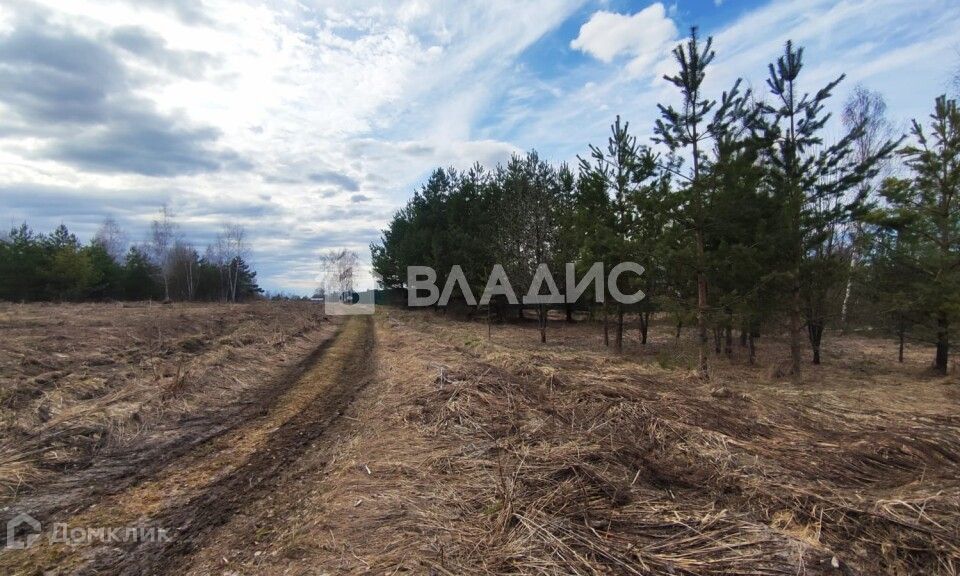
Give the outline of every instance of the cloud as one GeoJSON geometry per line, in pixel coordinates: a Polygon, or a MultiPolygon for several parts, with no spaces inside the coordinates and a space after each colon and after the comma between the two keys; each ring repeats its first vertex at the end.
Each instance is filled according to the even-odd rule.
{"type": "Polygon", "coordinates": [[[627,68],[632,75],[639,75],[648,72],[652,64],[663,55],[677,36],[677,29],[662,3],[658,2],[632,15],[627,15],[604,11],[595,12],[581,28],[578,35],[570,44],[571,48],[582,51],[606,63],[610,63],[619,56],[626,56],[630,58],[627,68]]]}
{"type": "MultiPolygon", "coordinates": [[[[478,160],[489,166],[521,148],[503,133],[489,133],[484,117],[503,94],[524,84],[527,77],[512,73],[525,51],[577,13],[587,0],[476,0],[453,5],[441,0],[372,0],[343,4],[322,0],[224,3],[189,0],[16,0],[0,5],[0,85],[0,164],[0,186],[24,182],[69,189],[57,201],[96,210],[96,204],[82,201],[82,190],[122,190],[144,199],[137,215],[137,200],[131,200],[130,237],[137,238],[158,209],[152,191],[163,190],[190,240],[201,243],[226,220],[246,223],[255,247],[254,262],[265,287],[286,288],[313,281],[317,246],[345,246],[363,251],[427,174],[436,166],[468,167],[478,160]]],[[[42,222],[57,210],[32,202],[20,213],[30,222],[42,222]]]]}
{"type": "MultiPolygon", "coordinates": [[[[48,229],[61,221],[94,228],[108,212],[119,216],[133,239],[141,239],[161,202],[169,202],[189,239],[200,245],[226,221],[246,224],[255,249],[253,262],[265,287],[308,290],[316,272],[316,252],[323,247],[351,247],[362,252],[435,167],[469,168],[476,161],[489,167],[531,147],[552,161],[573,161],[588,145],[605,142],[614,116],[620,113],[640,140],[648,138],[659,103],[675,103],[676,91],[657,78],[677,67],[667,53],[677,39],[673,2],[662,1],[638,12],[595,11],[586,0],[463,0],[410,0],[226,2],[219,0],[10,0],[0,3],[0,167],[0,212],[48,229]]],[[[859,81],[887,95],[891,115],[923,117],[945,82],[943,62],[953,62],[960,7],[952,0],[900,1],[780,0],[741,10],[713,10],[720,23],[702,27],[703,36],[714,34],[717,54],[704,88],[716,96],[740,75],[762,92],[767,62],[779,55],[788,36],[807,47],[803,84],[812,91],[844,70],[850,74],[834,100],[841,101],[847,87],[859,81]]]]}
{"type": "Polygon", "coordinates": [[[203,3],[198,0],[136,0],[144,5],[153,6],[170,13],[174,15],[186,24],[212,24],[214,21],[207,15],[203,9],[203,3]]]}
{"type": "MultiPolygon", "coordinates": [[[[701,28],[702,37],[713,36],[717,57],[709,68],[703,94],[717,99],[739,77],[760,97],[768,97],[767,64],[782,54],[787,38],[805,47],[803,71],[800,78],[802,90],[813,92],[845,71],[847,75],[826,106],[834,114],[825,134],[829,142],[839,137],[843,128],[836,122],[845,98],[858,82],[882,93],[887,101],[890,120],[901,127],[912,118],[926,118],[935,96],[944,90],[947,79],[944,62],[957,62],[955,30],[960,26],[960,4],[946,0],[932,0],[921,5],[885,0],[840,3],[829,0],[784,0],[764,4],[716,26],[701,28]]],[[[654,66],[654,79],[625,76],[618,67],[592,67],[575,81],[563,99],[539,104],[537,111],[516,129],[517,138],[536,143],[538,150],[551,159],[571,159],[584,152],[585,143],[605,144],[615,114],[631,122],[631,131],[642,141],[647,141],[658,113],[656,103],[679,104],[677,90],[659,79],[661,74],[675,74],[678,65],[667,57],[654,66]]]]}
{"type": "Polygon", "coordinates": [[[104,125],[80,132],[73,138],[59,140],[45,149],[50,158],[60,160],[85,170],[108,173],[132,173],[156,177],[186,175],[217,171],[225,168],[244,170],[251,168],[251,164],[234,153],[212,151],[209,147],[217,142],[219,131],[210,127],[192,127],[176,119],[145,112],[123,110],[104,125]]]}
{"type": "Polygon", "coordinates": [[[217,64],[218,60],[206,52],[190,50],[186,51],[170,50],[165,40],[160,36],[140,26],[122,26],[111,31],[109,37],[112,43],[143,60],[151,63],[169,73],[191,79],[201,79],[209,68],[217,64]]]}
{"type": "Polygon", "coordinates": [[[335,186],[351,192],[359,190],[360,185],[357,180],[341,173],[334,171],[319,171],[308,174],[308,179],[312,182],[320,184],[327,184],[335,186]]]}
{"type": "Polygon", "coordinates": [[[0,38],[0,100],[12,108],[21,120],[33,123],[57,123],[62,122],[88,124],[106,121],[110,114],[109,98],[112,93],[126,91],[130,82],[123,69],[109,51],[89,39],[68,32],[56,33],[47,30],[43,22],[34,27],[20,26],[8,35],[0,38]]]}
{"type": "MultiPolygon", "coordinates": [[[[132,74],[116,54],[95,39],[81,35],[70,29],[59,28],[39,17],[24,21],[8,35],[0,37],[0,101],[11,112],[0,117],[0,124],[5,132],[40,137],[44,142],[32,149],[43,158],[61,161],[82,170],[109,173],[131,173],[149,176],[172,176],[230,169],[247,169],[251,165],[235,153],[218,149],[219,130],[210,126],[197,125],[180,115],[158,111],[154,103],[136,94],[144,82],[132,74]]],[[[176,53],[166,50],[157,38],[136,29],[124,28],[118,33],[125,48],[152,58],[161,58],[177,72],[183,74],[187,67],[197,71],[191,55],[178,62],[176,53]]]]}
{"type": "Polygon", "coordinates": [[[107,216],[114,218],[125,230],[138,232],[130,238],[135,241],[143,241],[147,222],[143,214],[170,202],[175,195],[170,189],[107,189],[95,187],[83,187],[51,186],[26,182],[0,184],[0,213],[5,217],[0,223],[0,237],[10,228],[25,222],[36,232],[48,233],[62,223],[82,239],[89,240],[107,216]]]}
{"type": "MultiPolygon", "coordinates": [[[[139,212],[146,205],[153,207],[160,206],[169,201],[171,194],[169,190],[112,190],[96,188],[72,188],[64,186],[49,186],[30,183],[12,183],[0,185],[0,211],[14,219],[34,221],[38,212],[43,212],[46,219],[71,222],[77,217],[85,216],[93,220],[102,220],[105,214],[130,214],[139,212]]],[[[5,227],[9,222],[1,222],[5,227]]]]}

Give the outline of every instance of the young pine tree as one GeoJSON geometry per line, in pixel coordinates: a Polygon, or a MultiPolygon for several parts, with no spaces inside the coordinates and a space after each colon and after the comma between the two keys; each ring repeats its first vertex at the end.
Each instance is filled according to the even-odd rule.
{"type": "MultiPolygon", "coordinates": [[[[768,184],[781,209],[780,222],[788,250],[783,265],[789,288],[789,323],[792,376],[797,383],[801,380],[801,332],[803,325],[803,272],[805,268],[816,275],[817,266],[808,266],[811,254],[818,254],[817,245],[824,240],[823,233],[832,224],[838,224],[855,214],[863,204],[863,195],[855,190],[859,184],[876,173],[877,163],[893,151],[895,144],[889,141],[865,158],[858,158],[853,154],[854,144],[863,130],[863,125],[856,126],[835,144],[825,147],[821,134],[831,115],[824,113],[824,103],[844,77],[840,76],[812,95],[801,91],[798,80],[803,64],[803,48],[794,49],[792,42],[788,41],[783,55],[769,66],[768,84],[775,103],[763,105],[764,130],[771,145],[764,160],[768,168],[768,184]],[[846,197],[850,191],[855,192],[852,198],[846,197]]],[[[817,360],[824,324],[824,318],[808,318],[808,333],[817,360]]],[[[822,277],[810,278],[822,292],[822,277]]]]}
{"type": "Polygon", "coordinates": [[[707,328],[709,311],[707,277],[707,255],[705,249],[705,237],[708,217],[710,191],[706,176],[710,162],[707,143],[725,131],[736,112],[744,109],[742,105],[746,98],[739,93],[740,80],[718,101],[704,96],[702,88],[708,66],[715,57],[710,37],[701,47],[696,28],[692,28],[689,40],[672,51],[680,69],[677,75],[663,77],[680,90],[682,99],[680,108],[658,105],[661,115],[655,126],[655,141],[665,144],[672,153],[688,151],[691,159],[691,168],[688,174],[680,175],[686,180],[682,191],[685,197],[676,218],[692,233],[695,255],[697,298],[696,308],[699,350],[698,369],[701,377],[708,377],[708,337],[707,328]]]}
{"type": "MultiPolygon", "coordinates": [[[[613,229],[612,258],[618,262],[632,260],[641,247],[641,242],[650,239],[637,237],[638,219],[641,215],[637,213],[638,201],[646,196],[642,192],[645,182],[653,176],[656,170],[655,158],[647,147],[638,145],[635,137],[629,134],[629,122],[621,123],[619,115],[612,126],[606,150],[590,144],[592,163],[580,157],[581,173],[591,173],[595,181],[603,184],[604,188],[613,193],[610,206],[613,229]]],[[[616,309],[616,322],[615,347],[618,352],[623,350],[624,306],[618,303],[616,309]]]]}
{"type": "Polygon", "coordinates": [[[900,247],[898,254],[910,254],[909,265],[913,270],[910,292],[915,305],[933,325],[936,338],[936,353],[934,365],[937,372],[946,375],[948,368],[951,328],[960,314],[960,114],[956,101],[940,96],[936,101],[928,132],[917,121],[913,122],[912,135],[916,142],[901,151],[913,173],[911,180],[890,182],[882,189],[889,206],[887,224],[897,228],[900,243],[911,248],[900,247]]]}

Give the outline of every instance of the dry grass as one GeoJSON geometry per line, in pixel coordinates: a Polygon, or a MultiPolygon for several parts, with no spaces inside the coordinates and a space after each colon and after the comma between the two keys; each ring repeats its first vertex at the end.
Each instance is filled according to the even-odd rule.
{"type": "MultiPolygon", "coordinates": [[[[265,468],[262,462],[269,462],[290,445],[275,445],[277,431],[291,426],[298,417],[314,412],[335,387],[338,375],[342,374],[370,331],[362,321],[348,322],[321,361],[288,386],[274,406],[260,417],[240,422],[231,431],[212,439],[184,457],[171,461],[155,474],[126,489],[101,498],[91,507],[60,519],[67,525],[80,527],[158,525],[169,529],[172,538],[182,540],[199,536],[203,523],[200,517],[215,518],[229,515],[220,508],[234,505],[241,492],[223,489],[223,483],[232,481],[247,490],[264,481],[272,462],[265,468]],[[184,521],[191,526],[186,534],[178,531],[184,521]],[[204,498],[211,493],[219,494],[216,498],[204,498]],[[205,508],[197,503],[209,501],[205,508]]],[[[96,564],[112,554],[109,548],[95,543],[88,545],[70,545],[42,540],[38,545],[0,558],[0,572],[7,570],[14,574],[29,574],[54,569],[65,573],[119,570],[113,562],[96,564]]],[[[295,435],[302,436],[305,431],[293,425],[295,435]]]]}
{"type": "Polygon", "coordinates": [[[153,437],[171,433],[179,421],[195,418],[235,402],[245,390],[261,385],[314,348],[321,337],[317,309],[309,304],[189,305],[128,304],[30,305],[0,303],[0,474],[0,502],[14,498],[19,492],[89,466],[98,453],[150,445],[153,437]]]}
{"type": "MultiPolygon", "coordinates": [[[[738,346],[731,358],[715,357],[712,381],[702,383],[690,369],[693,350],[686,338],[676,342],[669,327],[654,327],[652,343],[641,348],[634,331],[622,355],[605,348],[598,325],[551,323],[548,344],[540,345],[533,325],[499,325],[488,342],[485,325],[451,321],[438,315],[388,309],[377,313],[373,380],[339,418],[273,479],[269,494],[241,498],[244,507],[205,537],[203,546],[172,566],[178,573],[282,574],[401,573],[464,574],[957,574],[960,570],[960,424],[957,377],[933,378],[928,373],[930,350],[912,345],[903,365],[896,364],[894,344],[859,336],[828,339],[823,366],[809,369],[802,387],[772,377],[770,368],[786,356],[782,343],[763,338],[757,365],[750,366],[738,346]]],[[[281,403],[251,428],[249,445],[228,435],[193,452],[139,488],[144,491],[166,477],[174,485],[202,485],[226,464],[276,449],[264,439],[276,418],[290,418],[304,402],[281,403]]],[[[208,401],[190,382],[211,369],[168,362],[166,384],[149,399],[165,411],[208,401]]],[[[230,349],[249,345],[259,353],[285,340],[249,326],[203,340],[232,344],[204,349],[223,365],[239,362],[230,349]]],[[[137,488],[110,500],[125,519],[144,511],[137,488]]],[[[24,463],[23,453],[7,451],[0,456],[24,463]]],[[[114,403],[138,402],[144,391],[114,403]]]]}
{"type": "MultiPolygon", "coordinates": [[[[768,377],[767,365],[783,350],[765,349],[757,367],[720,359],[714,383],[700,383],[684,367],[663,367],[663,354],[688,355],[688,346],[663,337],[645,353],[631,345],[621,357],[603,348],[596,326],[552,326],[551,343],[540,345],[531,326],[498,326],[490,343],[482,325],[447,321],[442,317],[391,310],[379,319],[378,363],[381,379],[352,408],[336,455],[297,472],[324,478],[322,483],[269,502],[271,511],[291,506],[290,523],[254,538],[259,556],[246,558],[238,546],[229,565],[240,573],[277,574],[311,565],[309,573],[424,572],[443,574],[814,574],[823,573],[956,574],[960,566],[960,422],[949,394],[955,385],[925,377],[921,350],[911,350],[910,364],[900,368],[887,361],[864,383],[852,367],[883,343],[853,337],[831,349],[828,365],[810,373],[810,384],[799,390],[768,377]]],[[[203,563],[196,575],[214,567],[203,563]]]]}

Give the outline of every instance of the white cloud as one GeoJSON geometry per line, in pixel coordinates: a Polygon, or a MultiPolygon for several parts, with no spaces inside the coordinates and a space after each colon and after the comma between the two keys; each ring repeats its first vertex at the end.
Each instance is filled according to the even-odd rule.
{"type": "Polygon", "coordinates": [[[663,55],[677,35],[677,28],[663,4],[658,2],[633,15],[627,15],[604,11],[595,12],[591,17],[580,29],[578,36],[570,43],[571,47],[586,53],[606,63],[610,63],[619,56],[624,55],[631,58],[626,70],[633,75],[639,75],[649,70],[650,66],[663,55]]]}
{"type": "MultiPolygon", "coordinates": [[[[479,120],[493,102],[516,85],[510,73],[518,54],[566,20],[586,0],[539,0],[518,4],[510,0],[481,0],[452,4],[439,0],[368,0],[352,3],[317,0],[236,1],[146,0],[14,0],[0,8],[0,41],[28,23],[40,30],[52,28],[97,45],[126,77],[118,84],[158,119],[169,118],[198,129],[212,151],[234,154],[248,164],[248,169],[227,169],[225,160],[157,175],[153,158],[142,158],[144,168],[132,172],[110,154],[126,155],[116,147],[85,163],[43,155],[44,148],[71,142],[70,131],[57,122],[41,125],[16,119],[9,101],[0,96],[0,187],[44,186],[56,191],[59,202],[46,208],[9,205],[8,218],[24,219],[42,231],[62,221],[87,238],[106,214],[113,214],[125,223],[133,240],[141,240],[161,201],[168,200],[185,230],[199,246],[225,219],[246,224],[255,245],[254,263],[267,287],[310,289],[318,250],[336,245],[364,250],[429,170],[437,166],[468,167],[476,161],[493,164],[518,148],[480,131],[479,120]],[[96,188],[141,198],[140,202],[117,204],[105,191],[103,204],[83,202],[84,190],[96,188]],[[168,51],[151,60],[143,55],[147,48],[168,51]],[[172,72],[172,64],[190,65],[189,74],[172,72]],[[201,67],[187,56],[206,55],[201,67]]],[[[115,95],[108,86],[104,98],[95,102],[109,113],[115,95]]],[[[152,151],[133,146],[127,151],[140,156],[152,151]]],[[[100,125],[92,118],[90,132],[99,135],[100,125]]]]}

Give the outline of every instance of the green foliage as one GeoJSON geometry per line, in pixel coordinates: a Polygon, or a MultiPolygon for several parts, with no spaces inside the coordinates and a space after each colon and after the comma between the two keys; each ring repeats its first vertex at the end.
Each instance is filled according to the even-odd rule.
{"type": "Polygon", "coordinates": [[[901,153],[914,174],[910,180],[888,179],[880,191],[888,206],[874,217],[883,232],[883,240],[876,256],[884,286],[889,289],[884,296],[894,314],[911,315],[934,335],[938,349],[935,365],[940,372],[946,372],[951,330],[960,316],[960,116],[956,101],[941,96],[936,100],[928,131],[917,121],[913,122],[912,134],[915,144],[902,148],[901,153]]]}
{"type": "MultiPolygon", "coordinates": [[[[403,288],[408,266],[431,266],[441,287],[453,265],[460,266],[474,294],[478,297],[494,264],[502,264],[521,298],[540,263],[557,275],[572,261],[580,276],[596,261],[608,268],[622,261],[639,262],[647,272],[620,291],[644,290],[648,297],[631,311],[639,314],[644,335],[652,311],[668,312],[681,324],[696,318],[701,341],[697,369],[706,374],[707,327],[728,332],[735,326],[751,336],[789,324],[794,374],[799,375],[800,335],[805,325],[816,363],[824,331],[843,310],[854,277],[863,309],[874,312],[902,337],[909,326],[938,343],[936,366],[945,371],[950,335],[960,315],[960,118],[955,101],[938,97],[928,128],[914,121],[911,145],[900,150],[910,175],[875,186],[880,166],[900,144],[886,139],[882,97],[860,88],[843,115],[848,131],[835,141],[825,142],[826,104],[845,77],[841,75],[810,94],[802,90],[803,50],[787,42],[783,53],[768,67],[768,101],[759,100],[738,81],[714,98],[703,90],[714,54],[712,37],[702,41],[693,28],[687,41],[674,48],[677,72],[663,78],[680,93],[677,105],[660,105],[652,143],[662,145],[663,155],[638,141],[618,115],[604,146],[591,146],[576,168],[551,164],[532,151],[489,169],[476,165],[466,171],[436,169],[371,246],[373,266],[384,288],[403,288]]],[[[0,242],[0,298],[15,300],[142,299],[239,300],[260,296],[255,273],[243,258],[243,229],[233,228],[202,256],[181,240],[167,210],[154,224],[150,244],[132,248],[118,261],[127,244],[116,224],[108,220],[90,245],[84,247],[63,224],[48,235],[36,234],[24,223],[0,242]]],[[[619,345],[625,309],[617,307],[619,345]]],[[[542,339],[547,314],[539,307],[542,339]]]]}
{"type": "MultiPolygon", "coordinates": [[[[473,290],[478,293],[482,290],[493,263],[502,263],[518,284],[530,278],[537,262],[549,262],[573,252],[573,198],[575,194],[575,180],[566,167],[553,168],[532,152],[524,156],[515,156],[505,165],[488,172],[478,165],[463,174],[454,170],[436,170],[405,207],[396,214],[378,244],[371,245],[374,267],[384,287],[400,287],[406,283],[406,268],[411,265],[431,266],[441,274],[447,273],[453,265],[461,266],[473,290]]],[[[446,278],[440,277],[437,282],[442,284],[446,278]]]]}
{"type": "MultiPolygon", "coordinates": [[[[159,267],[142,247],[131,247],[121,262],[112,257],[105,242],[99,237],[84,247],[63,223],[49,235],[35,234],[26,223],[11,230],[6,238],[0,241],[0,299],[18,301],[146,300],[164,298],[164,290],[159,267]]],[[[182,300],[227,300],[229,295],[225,267],[199,257],[192,248],[180,245],[171,254],[170,262],[171,270],[172,298],[182,300]]],[[[256,282],[256,274],[243,259],[238,257],[229,264],[236,273],[238,287],[237,300],[258,297],[263,292],[256,282]]]]}
{"type": "Polygon", "coordinates": [[[869,188],[859,185],[877,173],[879,163],[893,152],[897,143],[887,141],[871,153],[855,155],[856,143],[864,132],[866,120],[861,121],[835,143],[826,146],[821,135],[831,115],[823,111],[826,101],[845,76],[841,75],[811,95],[801,91],[799,79],[803,66],[803,51],[787,41],[783,55],[769,66],[768,86],[774,98],[773,103],[761,103],[759,120],[767,145],[762,156],[767,189],[777,205],[784,251],[780,269],[789,294],[791,348],[794,374],[799,375],[801,323],[805,321],[815,364],[820,360],[820,342],[828,320],[839,313],[836,305],[839,300],[832,294],[842,283],[846,269],[840,249],[840,237],[846,223],[864,214],[869,188]]]}
{"type": "Polygon", "coordinates": [[[7,240],[0,243],[0,294],[5,299],[19,301],[40,299],[46,296],[44,272],[50,265],[50,256],[46,248],[46,241],[43,235],[36,235],[25,223],[19,227],[12,229],[7,240]]]}
{"type": "Polygon", "coordinates": [[[157,276],[157,267],[150,262],[149,258],[142,249],[132,246],[126,256],[122,276],[123,293],[124,299],[135,300],[158,299],[163,297],[163,287],[155,280],[157,276]]]}
{"type": "Polygon", "coordinates": [[[629,122],[622,123],[619,115],[612,126],[606,150],[590,145],[590,161],[580,157],[580,169],[583,180],[591,183],[603,200],[594,207],[604,211],[585,214],[595,218],[599,213],[606,216],[599,220],[603,230],[595,230],[603,240],[602,249],[597,251],[598,260],[609,264],[636,259],[636,255],[641,252],[648,257],[639,259],[641,264],[652,267],[653,246],[662,230],[662,188],[649,182],[657,173],[656,158],[648,147],[638,145],[635,137],[629,133],[629,122]]]}
{"type": "MultiPolygon", "coordinates": [[[[707,326],[729,333],[734,326],[753,336],[790,318],[790,333],[798,335],[806,325],[816,362],[823,332],[840,310],[855,254],[870,249],[864,222],[875,208],[875,186],[867,185],[898,144],[884,139],[873,103],[883,99],[875,95],[862,115],[852,109],[845,117],[849,131],[835,142],[825,143],[823,134],[830,117],[824,105],[843,79],[843,75],[811,94],[800,90],[804,51],[788,42],[783,53],[769,68],[770,102],[759,100],[738,81],[715,98],[704,93],[704,82],[715,55],[711,37],[702,42],[693,28],[689,38],[673,51],[678,71],[664,78],[679,90],[680,104],[660,105],[652,142],[666,147],[663,156],[636,140],[619,116],[614,120],[606,146],[590,146],[575,176],[566,166],[552,167],[532,151],[488,172],[476,165],[468,174],[438,169],[383,231],[382,241],[371,246],[375,267],[385,287],[401,288],[408,265],[427,265],[444,275],[454,263],[462,266],[476,293],[495,263],[503,264],[513,282],[523,288],[540,262],[560,271],[563,262],[575,262],[580,275],[595,261],[609,267],[621,261],[638,261],[647,271],[637,286],[649,296],[636,307],[644,335],[651,311],[669,312],[681,323],[696,316],[701,343],[698,369],[705,374],[707,326]]],[[[858,274],[895,293],[899,308],[906,306],[905,289],[892,282],[906,255],[890,251],[873,255],[858,274]]],[[[919,172],[933,174],[927,152],[915,151],[912,164],[919,172]]],[[[799,338],[793,338],[795,374],[799,374],[799,338]]],[[[949,298],[940,298],[940,307],[953,314],[949,298]]]]}
{"type": "Polygon", "coordinates": [[[683,180],[676,192],[679,198],[675,209],[671,215],[676,224],[689,232],[692,254],[688,260],[696,277],[696,311],[699,341],[698,370],[703,377],[708,374],[707,348],[707,324],[714,316],[708,298],[710,264],[707,253],[711,223],[713,219],[711,203],[717,192],[713,171],[719,169],[719,155],[739,146],[737,127],[746,125],[751,119],[748,106],[749,92],[741,94],[739,78],[729,92],[723,93],[719,101],[706,97],[702,89],[708,67],[715,56],[710,37],[702,47],[696,29],[692,28],[687,42],[676,47],[673,52],[680,71],[675,75],[663,77],[680,90],[682,104],[679,109],[670,106],[658,105],[661,117],[655,124],[655,141],[664,144],[673,156],[665,167],[683,180]],[[686,173],[679,171],[683,160],[677,154],[689,154],[692,168],[686,173]]]}
{"type": "Polygon", "coordinates": [[[236,298],[237,302],[257,297],[265,291],[257,285],[256,278],[257,274],[242,258],[238,257],[230,264],[235,268],[238,279],[238,284],[236,298]]]}

